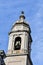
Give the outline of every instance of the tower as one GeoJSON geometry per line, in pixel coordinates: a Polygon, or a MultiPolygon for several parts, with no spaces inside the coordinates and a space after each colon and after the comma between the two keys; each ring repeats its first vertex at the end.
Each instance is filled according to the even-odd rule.
{"type": "Polygon", "coordinates": [[[17,20],[15,24],[13,24],[13,25],[10,32],[9,33],[9,40],[8,49],[8,53],[6,54],[6,58],[4,59],[5,65],[18,65],[16,64],[21,65],[32,65],[32,62],[30,57],[31,47],[32,38],[31,37],[31,30],[29,24],[26,23],[25,18],[23,10],[20,16],[18,22],[17,20]]]}

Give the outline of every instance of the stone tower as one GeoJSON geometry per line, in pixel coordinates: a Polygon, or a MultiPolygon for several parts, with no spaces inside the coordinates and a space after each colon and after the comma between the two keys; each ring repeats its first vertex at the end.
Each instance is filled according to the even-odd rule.
{"type": "Polygon", "coordinates": [[[26,23],[25,18],[23,10],[20,16],[18,22],[17,20],[15,24],[13,24],[13,25],[10,32],[9,33],[9,40],[8,49],[8,53],[6,54],[6,58],[4,59],[5,65],[18,65],[16,64],[21,65],[32,65],[32,62],[30,57],[31,47],[32,38],[31,37],[31,30],[29,24],[26,23]]]}

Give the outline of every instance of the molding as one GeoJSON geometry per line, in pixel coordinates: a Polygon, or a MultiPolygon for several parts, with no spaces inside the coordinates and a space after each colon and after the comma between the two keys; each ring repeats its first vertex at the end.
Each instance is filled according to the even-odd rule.
{"type": "Polygon", "coordinates": [[[18,56],[21,56],[28,55],[28,53],[23,53],[25,54],[6,54],[6,57],[18,56]]]}
{"type": "Polygon", "coordinates": [[[12,31],[8,33],[10,36],[11,33],[20,32],[25,32],[30,33],[30,31],[22,30],[18,30],[16,31],[12,31]]]}

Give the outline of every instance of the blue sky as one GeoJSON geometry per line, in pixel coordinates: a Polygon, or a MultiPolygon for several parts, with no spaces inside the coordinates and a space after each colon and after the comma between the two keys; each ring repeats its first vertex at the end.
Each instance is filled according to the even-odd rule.
{"type": "Polygon", "coordinates": [[[32,44],[31,49],[32,47],[31,54],[31,58],[33,62],[33,65],[43,65],[43,0],[0,0],[0,51],[2,49],[6,52],[7,52],[8,42],[8,33],[10,30],[12,26],[12,25],[15,21],[19,19],[19,16],[22,10],[25,12],[26,19],[28,22],[31,28],[32,33],[31,31],[31,33],[33,41],[32,44]]]}

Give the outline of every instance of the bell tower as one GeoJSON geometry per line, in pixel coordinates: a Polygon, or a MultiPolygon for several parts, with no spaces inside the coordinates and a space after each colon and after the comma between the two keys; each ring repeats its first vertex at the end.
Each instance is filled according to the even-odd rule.
{"type": "Polygon", "coordinates": [[[9,40],[8,49],[8,53],[6,54],[6,58],[4,60],[6,65],[18,65],[16,64],[21,65],[32,65],[32,62],[30,57],[31,49],[31,44],[32,40],[31,35],[31,30],[29,24],[26,23],[25,19],[24,12],[22,11],[18,21],[17,20],[15,24],[13,24],[13,25],[10,32],[9,33],[9,40]]]}

